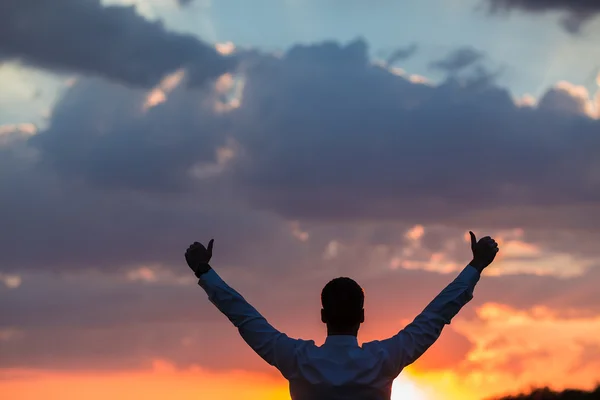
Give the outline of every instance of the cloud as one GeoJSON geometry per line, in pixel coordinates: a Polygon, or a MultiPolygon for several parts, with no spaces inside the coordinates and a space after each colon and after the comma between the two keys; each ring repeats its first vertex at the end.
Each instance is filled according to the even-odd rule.
{"type": "Polygon", "coordinates": [[[539,101],[539,107],[549,110],[553,110],[559,113],[570,114],[575,115],[588,116],[593,118],[598,116],[598,110],[585,87],[573,85],[567,82],[559,82],[556,86],[548,91],[539,101]]]}
{"type": "Polygon", "coordinates": [[[10,289],[14,289],[19,287],[21,285],[22,281],[20,276],[18,275],[5,275],[1,273],[0,274],[0,283],[1,283],[6,287],[10,289]]]}
{"type": "Polygon", "coordinates": [[[571,33],[575,33],[579,32],[583,24],[596,16],[600,11],[600,3],[592,0],[489,0],[492,11],[496,12],[516,9],[532,13],[539,13],[551,11],[560,11],[568,13],[562,23],[565,29],[571,33]]]}
{"type": "Polygon", "coordinates": [[[388,56],[386,61],[388,65],[392,65],[400,61],[404,61],[410,58],[415,55],[418,50],[418,44],[414,43],[406,47],[399,48],[395,50],[388,56]]]}
{"type": "MultiPolygon", "coordinates": [[[[473,376],[485,374],[486,378],[479,384],[488,386],[487,391],[496,385],[496,392],[513,392],[527,388],[532,381],[539,385],[548,385],[555,386],[565,374],[570,375],[570,386],[587,386],[597,378],[598,361],[590,363],[586,353],[600,345],[598,337],[592,333],[600,324],[599,316],[566,315],[544,306],[538,306],[527,309],[516,309],[499,303],[487,303],[477,309],[477,318],[469,320],[462,319],[454,323],[454,328],[474,343],[474,347],[467,356],[473,376]],[[560,364],[551,361],[561,359],[560,364]]],[[[468,374],[465,379],[470,380],[468,374]]]]}
{"type": "MultiPolygon", "coordinates": [[[[506,90],[484,80],[475,85],[452,80],[435,86],[416,83],[367,62],[363,44],[357,42],[345,47],[294,48],[281,59],[268,59],[247,70],[243,104],[232,116],[240,130],[236,136],[245,151],[236,173],[255,204],[272,208],[287,217],[338,220],[382,219],[393,218],[409,223],[470,221],[502,227],[541,227],[550,221],[561,226],[577,224],[592,229],[594,225],[585,222],[597,207],[598,191],[598,173],[594,150],[599,144],[600,121],[581,114],[559,113],[544,100],[538,107],[519,107],[506,90]],[[570,204],[588,204],[585,211],[570,204]],[[573,142],[573,134],[582,139],[573,142]]],[[[469,63],[449,63],[454,69],[469,63]]]]}
{"type": "Polygon", "coordinates": [[[152,87],[166,75],[182,67],[187,67],[191,76],[190,84],[201,84],[220,75],[231,67],[232,60],[219,55],[214,48],[192,36],[170,32],[159,22],[151,22],[137,14],[134,7],[112,6],[103,6],[99,0],[60,0],[49,2],[42,0],[5,0],[1,6],[0,19],[0,58],[20,60],[25,63],[60,72],[74,72],[89,75],[97,75],[135,86],[152,87]]]}
{"type": "Polygon", "coordinates": [[[175,190],[191,181],[188,171],[198,162],[216,162],[217,148],[227,145],[223,130],[213,112],[211,100],[198,91],[170,88],[171,92],[158,88],[148,93],[96,78],[83,80],[68,90],[54,108],[51,126],[30,142],[42,151],[44,162],[49,164],[64,176],[81,176],[87,181],[101,187],[158,190],[175,190]],[[166,95],[170,95],[170,101],[166,102],[166,95]]]}
{"type": "MultiPolygon", "coordinates": [[[[393,221],[407,229],[417,224],[455,227],[457,237],[475,226],[491,229],[550,229],[557,234],[569,228],[587,229],[598,236],[597,206],[599,174],[594,148],[598,148],[600,123],[583,112],[581,91],[564,85],[549,90],[536,107],[518,107],[506,90],[494,85],[466,86],[451,80],[439,85],[417,83],[368,62],[366,43],[360,41],[344,46],[334,43],[294,47],[282,58],[253,54],[236,73],[222,75],[213,86],[191,90],[178,72],[162,80],[152,89],[130,88],[98,78],[83,78],[67,89],[54,108],[48,128],[24,134],[9,126],[11,140],[0,149],[1,212],[4,220],[14,224],[14,230],[1,236],[7,248],[0,257],[4,269],[11,273],[21,267],[41,268],[40,260],[52,260],[53,267],[65,270],[93,267],[112,271],[154,264],[169,266],[179,262],[178,248],[200,225],[207,236],[213,233],[228,246],[255,236],[298,253],[297,238],[314,239],[306,224],[376,221],[393,221]],[[35,253],[27,251],[31,242],[23,237],[40,241],[35,253]],[[100,241],[110,252],[92,246],[94,240],[100,241]],[[147,103],[158,91],[162,94],[159,102],[147,103]],[[305,225],[292,227],[288,221],[302,221],[305,225]],[[137,237],[133,244],[123,239],[137,237]]],[[[433,252],[394,254],[384,261],[386,265],[454,271],[459,267],[443,246],[433,252]]],[[[322,255],[333,240],[337,254],[348,246],[336,229],[319,239],[318,254],[322,255]]],[[[252,262],[259,266],[260,250],[253,250],[252,262]]],[[[230,263],[238,263],[244,257],[231,254],[230,263]]],[[[548,264],[541,269],[554,273],[556,266],[548,264]]],[[[570,239],[571,246],[584,246],[570,239]]],[[[591,245],[584,252],[595,254],[591,245]]]]}
{"type": "Polygon", "coordinates": [[[450,73],[456,73],[480,61],[484,58],[484,54],[476,49],[469,47],[462,47],[451,52],[444,58],[430,63],[430,68],[444,71],[450,73]]]}

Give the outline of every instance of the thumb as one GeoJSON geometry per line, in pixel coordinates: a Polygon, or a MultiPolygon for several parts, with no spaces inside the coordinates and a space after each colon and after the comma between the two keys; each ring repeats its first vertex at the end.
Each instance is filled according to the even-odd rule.
{"type": "Polygon", "coordinates": [[[476,245],[477,241],[475,234],[471,231],[469,231],[471,242],[471,246],[472,248],[476,245]]]}
{"type": "Polygon", "coordinates": [[[211,254],[212,254],[214,239],[211,239],[209,242],[207,249],[208,253],[211,254]]]}

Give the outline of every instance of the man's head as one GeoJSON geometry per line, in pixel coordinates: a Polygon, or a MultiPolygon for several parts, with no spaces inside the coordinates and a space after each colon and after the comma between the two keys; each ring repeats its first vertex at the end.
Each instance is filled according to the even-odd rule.
{"type": "Polygon", "coordinates": [[[341,277],[332,280],[326,284],[322,291],[321,298],[322,303],[321,318],[322,322],[326,323],[329,332],[334,332],[338,334],[356,334],[361,323],[364,322],[364,293],[361,287],[352,279],[345,277],[341,277]]]}

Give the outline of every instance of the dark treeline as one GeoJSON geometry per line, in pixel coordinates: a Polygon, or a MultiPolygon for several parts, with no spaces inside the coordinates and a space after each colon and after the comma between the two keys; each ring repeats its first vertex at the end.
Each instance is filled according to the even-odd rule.
{"type": "Polygon", "coordinates": [[[600,385],[599,383],[595,390],[587,391],[572,389],[568,389],[559,392],[546,388],[535,389],[525,395],[525,393],[521,394],[502,397],[496,400],[600,400],[600,385]]]}

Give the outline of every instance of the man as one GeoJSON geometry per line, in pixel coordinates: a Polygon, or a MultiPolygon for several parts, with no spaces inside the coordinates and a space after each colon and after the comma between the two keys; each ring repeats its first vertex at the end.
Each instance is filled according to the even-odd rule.
{"type": "Polygon", "coordinates": [[[337,278],[328,283],[322,291],[322,303],[321,318],[327,327],[327,337],[323,346],[316,346],[314,341],[293,339],[275,329],[238,293],[226,284],[209,265],[212,256],[213,240],[206,247],[196,241],[187,250],[185,256],[188,264],[198,278],[199,284],[207,293],[210,301],[237,327],[242,337],[251,348],[268,363],[277,368],[289,382],[292,400],[331,400],[344,399],[389,400],[393,381],[405,367],[417,360],[439,337],[443,328],[473,297],[473,291],[482,271],[493,261],[499,249],[497,243],[489,236],[477,241],[474,234],[470,232],[473,259],[450,285],[445,288],[412,322],[392,337],[381,341],[373,341],[359,346],[357,336],[360,324],[364,322],[364,295],[360,286],[348,277],[337,278]]]}

